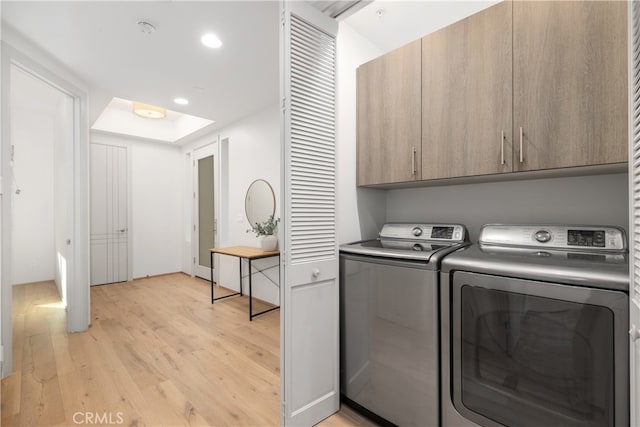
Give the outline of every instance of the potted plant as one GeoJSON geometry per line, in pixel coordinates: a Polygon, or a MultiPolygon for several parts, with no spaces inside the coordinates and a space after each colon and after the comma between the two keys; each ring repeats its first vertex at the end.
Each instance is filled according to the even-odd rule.
{"type": "Polygon", "coordinates": [[[279,218],[275,219],[272,214],[267,220],[261,223],[257,222],[250,226],[252,227],[245,232],[254,232],[258,238],[262,236],[261,243],[261,247],[263,251],[271,251],[277,249],[277,236],[275,235],[279,221],[279,218]]]}

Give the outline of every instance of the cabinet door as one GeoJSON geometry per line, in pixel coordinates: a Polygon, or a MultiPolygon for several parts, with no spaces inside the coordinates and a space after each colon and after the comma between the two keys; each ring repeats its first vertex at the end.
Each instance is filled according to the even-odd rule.
{"type": "Polygon", "coordinates": [[[531,170],[624,162],[627,158],[627,97],[626,2],[608,1],[524,1],[513,3],[514,31],[513,43],[514,55],[514,170],[531,170]]]}
{"type": "Polygon", "coordinates": [[[422,179],[428,179],[493,174],[512,170],[511,158],[512,110],[512,2],[504,2],[476,14],[422,38],[422,179]]]}
{"type": "Polygon", "coordinates": [[[357,71],[357,185],[365,185],[412,181],[420,179],[421,113],[421,42],[418,40],[360,66],[357,71]]]}

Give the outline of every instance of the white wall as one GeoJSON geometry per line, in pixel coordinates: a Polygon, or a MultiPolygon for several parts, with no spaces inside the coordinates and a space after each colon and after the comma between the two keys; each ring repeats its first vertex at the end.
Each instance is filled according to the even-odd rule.
{"type": "Polygon", "coordinates": [[[14,143],[14,175],[17,185],[16,190],[12,193],[14,218],[13,225],[12,256],[12,284],[20,284],[54,279],[54,260],[55,248],[54,244],[53,139],[53,119],[50,115],[42,113],[33,113],[13,108],[12,115],[12,139],[14,143]],[[18,188],[21,194],[15,193],[18,188]],[[39,123],[35,127],[32,123],[39,123]]]}
{"type": "Polygon", "coordinates": [[[353,29],[383,51],[387,52],[400,47],[425,35],[431,33],[484,9],[502,0],[457,0],[453,1],[431,0],[409,1],[385,0],[378,0],[348,17],[346,21],[353,29]],[[384,11],[381,17],[376,12],[381,9],[384,11]]]}
{"type": "Polygon", "coordinates": [[[55,109],[51,101],[55,98],[54,89],[12,66],[11,71],[11,138],[14,148],[13,174],[14,178],[13,191],[9,194],[13,199],[12,284],[20,284],[54,279],[54,265],[55,255],[54,232],[54,126],[55,109]]]}
{"type": "MultiPolygon", "coordinates": [[[[250,184],[256,179],[263,179],[270,183],[274,191],[276,203],[275,218],[282,216],[278,209],[281,194],[280,189],[280,121],[278,104],[268,108],[241,120],[236,123],[189,144],[182,149],[185,155],[194,149],[217,139],[229,141],[227,147],[222,146],[220,151],[228,151],[226,179],[220,183],[220,194],[227,194],[226,200],[219,200],[223,222],[218,219],[218,230],[224,229],[224,233],[219,232],[219,246],[236,246],[240,245],[260,247],[259,239],[252,233],[245,232],[250,227],[244,211],[245,194],[250,184]]],[[[277,258],[254,261],[253,289],[255,297],[274,303],[278,303],[278,289],[269,279],[278,282],[277,258]],[[270,278],[266,279],[263,274],[255,271],[267,269],[264,273],[270,278]]],[[[238,258],[217,255],[215,261],[217,280],[222,286],[232,289],[238,289],[238,258]]],[[[191,264],[186,256],[183,271],[191,274],[191,264]]],[[[186,233],[184,247],[191,248],[191,233],[186,233]]],[[[244,288],[248,293],[248,287],[246,275],[248,271],[245,264],[243,275],[245,276],[244,288]]],[[[182,215],[190,223],[191,219],[190,210],[182,215]]],[[[187,166],[189,175],[191,166],[187,166]]]]}
{"type": "Polygon", "coordinates": [[[336,131],[337,151],[337,204],[336,208],[338,236],[339,244],[375,237],[384,222],[386,215],[385,191],[376,189],[356,188],[356,70],[359,65],[381,55],[381,51],[357,33],[346,22],[340,22],[337,40],[337,120],[336,131]]]}
{"type": "Polygon", "coordinates": [[[127,154],[131,160],[130,192],[131,210],[131,222],[129,226],[129,237],[132,241],[133,278],[138,278],[181,271],[182,263],[182,211],[181,202],[183,198],[183,158],[180,148],[169,144],[141,141],[129,138],[103,135],[93,132],[91,141],[128,147],[127,154]]]}

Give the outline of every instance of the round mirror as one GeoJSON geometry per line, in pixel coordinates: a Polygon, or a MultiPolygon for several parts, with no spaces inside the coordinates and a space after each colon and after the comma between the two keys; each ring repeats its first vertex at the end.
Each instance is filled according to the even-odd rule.
{"type": "Polygon", "coordinates": [[[271,216],[275,214],[275,196],[272,188],[268,182],[262,179],[257,179],[249,187],[246,194],[245,203],[245,210],[248,221],[252,226],[257,223],[261,223],[265,221],[271,216]]]}

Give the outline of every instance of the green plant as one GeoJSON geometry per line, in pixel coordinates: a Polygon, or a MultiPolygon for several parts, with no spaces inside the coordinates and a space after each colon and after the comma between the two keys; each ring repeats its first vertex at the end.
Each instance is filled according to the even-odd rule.
{"type": "Polygon", "coordinates": [[[280,219],[278,217],[276,220],[272,214],[267,220],[261,223],[256,222],[250,229],[246,230],[246,232],[254,232],[258,237],[261,236],[274,235],[276,232],[278,224],[280,219]]]}

